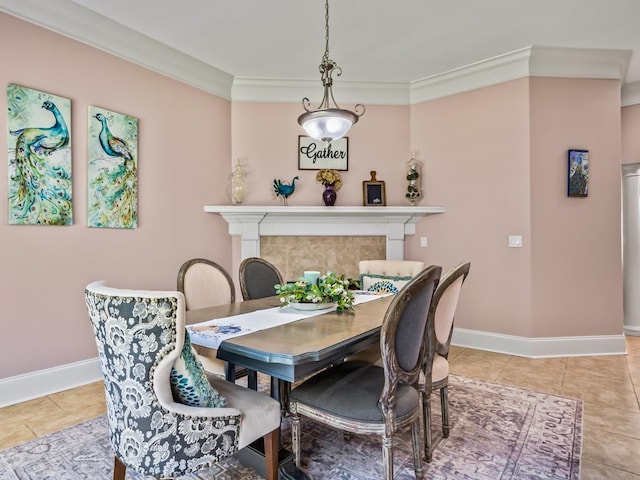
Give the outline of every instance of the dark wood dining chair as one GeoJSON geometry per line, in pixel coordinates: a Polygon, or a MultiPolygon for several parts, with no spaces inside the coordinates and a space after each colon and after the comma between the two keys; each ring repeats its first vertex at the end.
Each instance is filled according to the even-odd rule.
{"type": "Polygon", "coordinates": [[[445,438],[449,436],[451,426],[449,418],[448,389],[449,367],[448,355],[454,326],[454,319],[462,287],[470,271],[470,263],[466,262],[459,265],[447,272],[440,282],[434,294],[429,314],[430,319],[429,324],[433,330],[433,334],[430,338],[435,342],[433,346],[429,347],[435,350],[432,363],[424,365],[424,374],[420,381],[423,404],[423,416],[425,445],[424,449],[427,462],[431,462],[433,451],[431,429],[431,414],[430,395],[432,391],[440,391],[442,425],[442,431],[445,438]],[[430,378],[430,382],[425,381],[425,378],[430,378]]]}
{"type": "Polygon", "coordinates": [[[183,263],[179,269],[177,280],[177,289],[185,295],[187,310],[192,310],[231,303],[235,303],[235,287],[232,279],[228,272],[220,265],[210,260],[202,258],[193,258],[183,263]]]}
{"type": "MultiPolygon", "coordinates": [[[[235,303],[235,287],[229,273],[221,266],[215,262],[202,258],[194,258],[184,262],[179,269],[177,279],[177,290],[184,294],[186,305],[186,310],[192,310],[226,304],[235,303]]],[[[201,362],[208,373],[224,378],[226,374],[227,363],[216,358],[199,356],[201,362]]],[[[236,368],[236,378],[246,374],[247,370],[243,368],[236,368]]]]}
{"type": "Polygon", "coordinates": [[[244,259],[241,263],[239,269],[239,278],[240,288],[243,300],[250,300],[268,297],[276,294],[274,284],[283,284],[283,279],[281,274],[277,268],[271,263],[264,259],[256,257],[250,257],[244,259]]]}
{"type": "Polygon", "coordinates": [[[432,296],[437,286],[442,269],[437,266],[430,266],[422,271],[406,284],[392,300],[384,316],[380,334],[380,346],[382,354],[382,367],[361,361],[348,361],[331,367],[303,382],[291,391],[289,404],[292,418],[292,441],[296,466],[301,466],[300,423],[301,415],[323,424],[356,434],[376,434],[382,436],[382,472],[375,477],[393,480],[393,435],[400,429],[411,424],[415,474],[417,478],[421,478],[422,465],[421,460],[423,445],[420,433],[420,421],[421,405],[419,387],[419,377],[427,355],[427,362],[432,361],[434,351],[425,351],[425,334],[434,330],[427,327],[432,296]]]}

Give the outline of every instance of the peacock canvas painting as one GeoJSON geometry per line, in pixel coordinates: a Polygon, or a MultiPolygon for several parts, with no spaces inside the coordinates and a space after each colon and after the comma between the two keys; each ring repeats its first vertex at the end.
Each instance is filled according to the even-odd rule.
{"type": "Polygon", "coordinates": [[[71,225],[73,221],[72,202],[72,192],[71,117],[71,101],[65,98],[19,85],[9,84],[7,88],[8,136],[8,224],[41,225],[71,225]]]}
{"type": "Polygon", "coordinates": [[[95,107],[90,105],[88,119],[88,226],[107,228],[137,228],[137,156],[138,120],[134,117],[95,107]]]}

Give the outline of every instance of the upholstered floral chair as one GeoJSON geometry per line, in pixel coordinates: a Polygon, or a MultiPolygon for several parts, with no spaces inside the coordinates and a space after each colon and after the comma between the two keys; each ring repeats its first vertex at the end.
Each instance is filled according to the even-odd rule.
{"type": "Polygon", "coordinates": [[[267,479],[277,479],[277,452],[280,411],[279,403],[267,396],[212,376],[207,377],[185,338],[185,303],[183,293],[123,290],[110,288],[97,281],[86,288],[85,298],[94,332],[105,385],[111,444],[115,454],[114,480],[124,480],[126,468],[157,478],[173,478],[210,466],[262,437],[265,442],[267,479]]]}

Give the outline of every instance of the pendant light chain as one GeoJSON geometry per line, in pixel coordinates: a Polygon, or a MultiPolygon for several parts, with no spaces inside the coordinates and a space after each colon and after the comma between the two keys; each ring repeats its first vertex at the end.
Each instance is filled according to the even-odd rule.
{"type": "Polygon", "coordinates": [[[328,0],[325,0],[325,51],[322,59],[322,63],[326,64],[330,62],[329,57],[329,7],[328,0]]]}

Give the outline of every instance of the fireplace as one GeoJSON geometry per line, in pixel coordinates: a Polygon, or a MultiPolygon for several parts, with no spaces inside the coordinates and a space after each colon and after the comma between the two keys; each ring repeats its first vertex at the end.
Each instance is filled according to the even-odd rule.
{"type": "MultiPolygon", "coordinates": [[[[343,207],[308,206],[256,206],[234,205],[211,205],[204,207],[205,212],[219,214],[229,223],[229,235],[240,237],[240,259],[254,256],[274,259],[274,242],[280,242],[282,237],[290,237],[287,249],[295,256],[295,245],[305,245],[299,249],[301,255],[309,256],[309,242],[318,242],[317,256],[327,256],[324,260],[330,263],[323,268],[317,267],[321,271],[334,265],[340,265],[337,260],[328,257],[341,248],[358,255],[366,254],[368,258],[384,258],[394,260],[404,260],[404,241],[406,236],[415,234],[415,225],[429,215],[445,213],[445,208],[437,206],[343,207]],[[320,247],[322,238],[335,237],[328,241],[328,246],[320,247]],[[371,257],[367,255],[367,244],[370,248],[371,257]]],[[[345,263],[348,267],[348,271],[340,272],[351,276],[355,259],[345,263]]],[[[291,272],[285,267],[283,273],[288,281],[291,274],[300,275],[299,271],[291,272]]],[[[293,261],[292,271],[301,268],[302,263],[293,261]]],[[[278,268],[283,268],[282,259],[274,262],[278,268]]]]}

